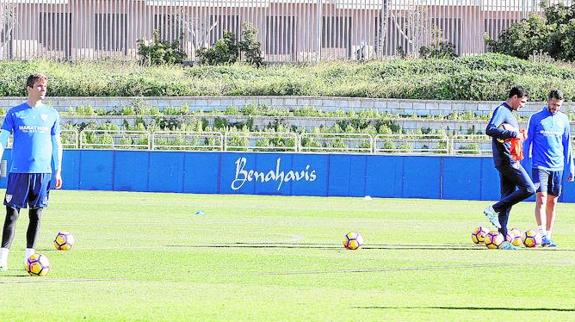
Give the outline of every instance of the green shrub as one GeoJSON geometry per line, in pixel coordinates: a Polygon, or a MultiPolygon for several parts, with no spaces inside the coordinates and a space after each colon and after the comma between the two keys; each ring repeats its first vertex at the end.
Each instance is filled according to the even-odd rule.
{"type": "Polygon", "coordinates": [[[434,58],[443,59],[449,59],[457,57],[454,44],[450,42],[444,41],[439,42],[439,43],[428,46],[424,46],[420,47],[419,52],[420,57],[424,59],[434,58]]]}
{"type": "Polygon", "coordinates": [[[238,45],[235,38],[235,34],[231,32],[226,31],[221,39],[218,39],[215,43],[212,48],[207,48],[203,47],[197,50],[196,54],[198,57],[200,64],[213,65],[228,64],[232,64],[236,62],[238,58],[239,54],[239,50],[238,45]]]}
{"type": "Polygon", "coordinates": [[[152,40],[149,44],[143,40],[137,40],[138,54],[140,57],[141,64],[146,65],[160,65],[181,63],[186,57],[186,53],[180,48],[180,44],[177,40],[170,42],[160,40],[160,35],[158,29],[153,32],[152,40]]]}
{"type": "MultiPolygon", "coordinates": [[[[315,65],[275,65],[258,68],[241,64],[226,66],[195,66],[187,69],[177,65],[150,66],[144,67],[135,63],[106,61],[92,62],[61,63],[41,60],[24,62],[16,61],[0,61],[0,96],[23,96],[24,79],[33,71],[41,70],[49,76],[49,96],[126,96],[131,97],[154,96],[209,96],[264,95],[343,96],[408,99],[471,100],[498,101],[505,98],[511,85],[521,84],[529,91],[531,100],[545,100],[550,87],[560,87],[569,101],[575,99],[575,67],[571,64],[527,61],[501,54],[487,54],[483,55],[458,57],[451,60],[443,59],[421,59],[372,61],[361,64],[353,62],[328,62],[315,65]]],[[[137,102],[132,107],[136,115],[148,113],[147,107],[137,102]]],[[[316,111],[303,109],[293,113],[302,116],[310,116],[316,111]]],[[[281,110],[267,108],[266,113],[282,113],[281,110]]],[[[105,115],[105,111],[97,110],[97,115],[105,115]]],[[[341,111],[333,112],[332,116],[341,115],[341,111]]]]}
{"type": "Polygon", "coordinates": [[[528,18],[514,24],[509,28],[501,33],[498,40],[487,39],[486,41],[491,51],[502,53],[525,59],[527,59],[535,53],[546,53],[552,58],[567,61],[575,61],[575,5],[570,6],[560,3],[552,6],[546,6],[544,3],[545,13],[545,18],[536,13],[531,14],[528,18]]]}

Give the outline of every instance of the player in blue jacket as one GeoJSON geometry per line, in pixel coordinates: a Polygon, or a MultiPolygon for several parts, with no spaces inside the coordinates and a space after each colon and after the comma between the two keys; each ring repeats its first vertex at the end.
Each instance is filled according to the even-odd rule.
{"type": "Polygon", "coordinates": [[[546,107],[531,116],[528,127],[528,137],[524,143],[524,150],[528,156],[531,148],[532,170],[532,176],[537,189],[535,213],[535,218],[542,237],[542,247],[557,247],[556,243],[551,239],[552,231],[556,215],[556,207],[562,188],[562,180],[565,173],[569,182],[574,181],[575,171],[572,156],[572,150],[570,142],[570,123],[568,117],[560,111],[564,98],[563,93],[557,89],[549,91],[546,107]]]}
{"type": "Polygon", "coordinates": [[[52,173],[54,172],[55,183],[54,187],[59,190],[62,186],[61,169],[62,150],[60,138],[60,120],[58,112],[54,109],[41,103],[47,92],[47,77],[40,74],[29,75],[26,83],[27,101],[10,109],[7,113],[0,131],[0,158],[6,148],[9,136],[13,134],[12,162],[8,177],[6,193],[4,201],[7,213],[4,222],[0,252],[0,270],[6,270],[9,250],[13,240],[16,222],[21,208],[29,207],[29,223],[26,236],[27,244],[25,255],[25,260],[33,254],[43,209],[47,207],[52,173]],[[55,168],[51,169],[53,161],[55,168]]]}
{"type": "MultiPolygon", "coordinates": [[[[525,133],[519,130],[519,126],[516,118],[512,112],[518,110],[524,106],[528,98],[528,94],[525,89],[519,86],[515,86],[509,92],[508,99],[496,108],[486,128],[486,134],[492,137],[492,147],[494,164],[499,173],[500,180],[501,198],[497,203],[487,207],[484,211],[485,215],[504,237],[507,235],[507,224],[512,206],[535,193],[535,188],[531,179],[519,161],[512,156],[510,139],[517,139],[525,140],[525,133]]],[[[510,250],[518,249],[510,243],[506,241],[500,247],[501,249],[510,250]]]]}

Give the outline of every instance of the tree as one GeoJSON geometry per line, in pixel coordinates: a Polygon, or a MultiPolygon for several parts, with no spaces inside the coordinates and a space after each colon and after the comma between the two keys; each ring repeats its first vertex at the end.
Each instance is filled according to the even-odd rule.
{"type": "Polygon", "coordinates": [[[186,56],[186,53],[180,48],[180,44],[178,40],[171,42],[165,41],[161,41],[159,31],[155,30],[153,33],[152,41],[148,43],[148,41],[138,40],[138,54],[140,55],[141,63],[145,65],[153,65],[172,64],[181,63],[186,56]]]}
{"type": "Polygon", "coordinates": [[[6,45],[12,38],[12,32],[16,25],[16,4],[0,4],[0,57],[3,50],[6,45]]]}
{"type": "Polygon", "coordinates": [[[238,45],[235,38],[235,34],[227,31],[223,33],[223,37],[217,40],[214,45],[210,48],[203,47],[197,50],[197,55],[199,59],[200,64],[214,65],[225,64],[232,64],[236,62],[238,58],[239,54],[239,50],[238,45]]]}
{"type": "Polygon", "coordinates": [[[263,63],[263,58],[260,50],[261,45],[256,36],[257,34],[257,29],[252,25],[248,23],[243,24],[242,40],[238,42],[236,40],[235,34],[231,32],[224,32],[223,37],[217,40],[213,47],[209,48],[203,47],[196,51],[200,64],[214,65],[227,64],[232,64],[238,61],[242,53],[246,62],[259,68],[263,63]]]}
{"type": "Polygon", "coordinates": [[[501,33],[498,40],[486,39],[489,51],[502,53],[520,58],[526,59],[534,52],[539,51],[548,52],[548,42],[553,29],[546,22],[544,18],[536,14],[531,14],[529,18],[514,24],[506,30],[501,33]]]}
{"type": "Polygon", "coordinates": [[[257,39],[257,29],[251,24],[247,22],[243,24],[242,39],[239,43],[239,50],[244,53],[245,61],[249,64],[259,67],[263,64],[263,59],[261,51],[261,43],[257,39]]]}
{"type": "Polygon", "coordinates": [[[509,28],[501,33],[498,40],[486,39],[487,44],[490,51],[506,54],[520,58],[526,59],[535,53],[542,53],[547,54],[554,59],[569,61],[575,61],[575,4],[568,6],[562,4],[559,4],[548,7],[544,6],[545,17],[533,14],[526,19],[514,24],[509,28]]]}
{"type": "Polygon", "coordinates": [[[219,24],[217,20],[212,23],[211,24],[208,16],[203,16],[191,18],[183,13],[179,15],[180,22],[184,29],[184,35],[185,39],[189,40],[191,47],[192,52],[195,52],[201,48],[206,48],[210,46],[209,39],[210,41],[210,34],[214,28],[219,24]]]}

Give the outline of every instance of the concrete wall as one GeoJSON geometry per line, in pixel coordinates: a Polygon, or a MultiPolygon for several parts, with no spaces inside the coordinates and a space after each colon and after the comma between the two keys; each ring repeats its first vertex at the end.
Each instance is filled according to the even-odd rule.
{"type": "MultiPolygon", "coordinates": [[[[131,97],[48,97],[45,101],[59,110],[64,111],[70,107],[87,106],[109,110],[114,108],[138,104],[142,104],[159,108],[188,106],[192,110],[221,110],[231,106],[240,107],[248,105],[263,105],[278,108],[294,109],[311,106],[324,111],[372,109],[393,114],[426,116],[427,115],[448,115],[454,112],[472,112],[478,115],[489,115],[500,102],[478,101],[438,101],[362,98],[336,97],[305,97],[283,96],[241,96],[235,97],[207,96],[199,97],[141,97],[137,98],[131,97]]],[[[0,108],[7,108],[21,103],[25,98],[7,97],[0,97],[0,108]]],[[[540,109],[544,102],[528,102],[525,108],[518,113],[527,116],[540,109]]],[[[575,105],[573,102],[565,102],[563,110],[572,110],[575,105]]]]}

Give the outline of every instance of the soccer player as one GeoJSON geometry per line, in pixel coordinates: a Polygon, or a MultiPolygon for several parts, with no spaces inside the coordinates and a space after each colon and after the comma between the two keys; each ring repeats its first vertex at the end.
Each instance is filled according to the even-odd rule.
{"type": "MultiPolygon", "coordinates": [[[[524,140],[526,135],[524,130],[519,131],[519,126],[516,118],[512,112],[521,109],[526,103],[528,98],[528,94],[526,90],[520,86],[514,86],[509,92],[507,100],[495,108],[492,116],[486,128],[486,134],[492,137],[492,144],[493,158],[495,167],[499,173],[500,183],[501,199],[496,203],[485,208],[484,214],[494,226],[498,228],[499,232],[505,237],[507,236],[507,226],[510,213],[512,206],[535,193],[535,187],[531,179],[519,161],[520,157],[512,152],[512,139],[524,140]]],[[[519,248],[506,241],[500,247],[501,249],[510,250],[514,250],[519,248]]]]}
{"type": "Polygon", "coordinates": [[[532,163],[532,177],[537,188],[535,212],[535,217],[542,239],[542,247],[557,247],[556,243],[551,239],[556,213],[556,207],[562,188],[562,182],[564,170],[568,173],[567,180],[571,183],[574,179],[575,173],[570,142],[570,124],[569,119],[560,109],[564,99],[563,93],[557,89],[549,91],[547,99],[547,105],[540,111],[531,116],[528,127],[528,137],[524,143],[524,151],[528,153],[531,147],[532,163]]]}
{"type": "Polygon", "coordinates": [[[7,187],[4,202],[6,209],[6,215],[3,229],[0,253],[0,270],[7,270],[9,248],[14,238],[15,226],[21,208],[29,207],[29,223],[26,236],[27,246],[25,253],[25,260],[33,254],[43,210],[48,204],[49,193],[52,173],[54,169],[55,188],[60,189],[62,185],[61,170],[62,148],[60,138],[60,117],[56,110],[42,103],[47,91],[47,77],[40,74],[29,75],[26,83],[27,101],[10,109],[7,113],[0,131],[0,158],[6,148],[9,136],[13,135],[12,161],[7,181],[7,187]],[[52,170],[52,160],[55,166],[52,170]]]}

